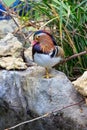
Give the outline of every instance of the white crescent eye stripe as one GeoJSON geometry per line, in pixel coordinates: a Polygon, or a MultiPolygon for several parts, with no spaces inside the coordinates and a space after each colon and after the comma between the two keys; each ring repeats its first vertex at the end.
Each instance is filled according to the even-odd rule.
{"type": "Polygon", "coordinates": [[[39,33],[41,34],[37,34],[37,36],[47,35],[44,33],[39,33]]]}

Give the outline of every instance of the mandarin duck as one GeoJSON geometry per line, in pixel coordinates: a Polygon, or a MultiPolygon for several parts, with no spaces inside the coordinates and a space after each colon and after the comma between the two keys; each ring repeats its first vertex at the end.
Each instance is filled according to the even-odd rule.
{"type": "Polygon", "coordinates": [[[54,66],[62,60],[64,56],[64,52],[62,48],[59,46],[57,44],[53,36],[49,33],[43,30],[38,30],[40,31],[37,31],[34,33],[32,45],[32,57],[35,63],[37,63],[37,65],[44,67],[45,67],[46,71],[46,75],[45,76],[46,78],[50,78],[51,77],[49,73],[48,74],[48,69],[53,67],[54,66]]]}

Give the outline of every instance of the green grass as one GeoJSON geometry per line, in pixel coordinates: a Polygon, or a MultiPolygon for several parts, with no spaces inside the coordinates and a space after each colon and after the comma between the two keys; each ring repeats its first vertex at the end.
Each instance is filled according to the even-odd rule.
{"type": "Polygon", "coordinates": [[[3,0],[4,3],[8,6],[9,6],[14,2],[16,1],[14,0],[3,0]]]}

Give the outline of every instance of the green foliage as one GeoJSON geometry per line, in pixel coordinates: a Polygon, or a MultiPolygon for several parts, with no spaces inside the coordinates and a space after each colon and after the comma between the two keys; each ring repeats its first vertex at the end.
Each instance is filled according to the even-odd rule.
{"type": "MultiPolygon", "coordinates": [[[[63,48],[65,53],[65,57],[70,56],[76,53],[78,53],[84,51],[87,47],[87,9],[87,0],[66,0],[42,0],[42,2],[29,2],[30,6],[31,4],[31,8],[30,12],[32,12],[32,15],[30,15],[29,20],[33,20],[32,19],[35,21],[40,20],[38,21],[44,20],[43,25],[40,26],[40,30],[43,27],[47,26],[50,27],[51,31],[55,38],[59,46],[60,44],[63,48]]],[[[73,76],[74,74],[74,72],[82,72],[86,69],[87,69],[87,55],[83,55],[85,56],[78,57],[74,59],[67,62],[64,66],[60,67],[59,68],[59,69],[63,69],[69,76],[73,76]]]]}
{"type": "Polygon", "coordinates": [[[8,6],[9,6],[14,2],[16,1],[14,0],[1,0],[8,6]]]}

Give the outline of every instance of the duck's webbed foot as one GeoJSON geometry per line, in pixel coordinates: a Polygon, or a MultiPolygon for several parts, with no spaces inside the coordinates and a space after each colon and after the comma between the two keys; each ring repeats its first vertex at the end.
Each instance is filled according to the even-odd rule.
{"type": "Polygon", "coordinates": [[[47,79],[54,77],[49,73],[49,69],[48,68],[44,68],[46,69],[46,75],[45,73],[44,78],[48,78],[47,79]]]}

